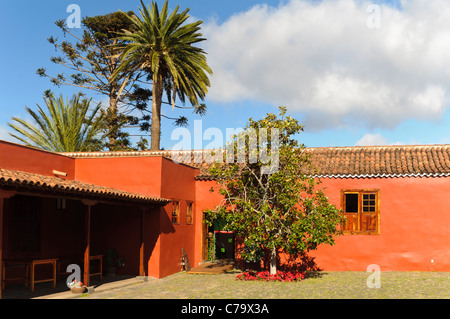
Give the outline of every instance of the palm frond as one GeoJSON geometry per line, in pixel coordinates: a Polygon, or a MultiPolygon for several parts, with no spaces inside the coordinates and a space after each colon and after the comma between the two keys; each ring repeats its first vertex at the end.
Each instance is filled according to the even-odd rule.
{"type": "MultiPolygon", "coordinates": [[[[122,68],[125,68],[132,64],[137,65],[143,70],[149,72],[153,78],[153,86],[162,77],[164,84],[163,89],[174,107],[176,96],[183,102],[187,99],[194,106],[199,106],[199,100],[204,100],[211,82],[207,76],[213,73],[207,63],[205,51],[195,45],[205,40],[200,31],[200,27],[203,21],[188,23],[189,15],[189,8],[179,13],[179,6],[169,13],[168,4],[166,0],[160,11],[156,1],[152,1],[147,7],[141,0],[140,17],[136,15],[126,15],[134,26],[129,30],[125,30],[118,38],[128,42],[122,52],[120,66],[112,78],[120,74],[122,68]]],[[[161,96],[154,96],[153,100],[161,101],[161,96]]],[[[164,94],[153,89],[154,94],[164,94]]],[[[152,136],[152,149],[154,144],[154,136],[152,136]]],[[[161,86],[161,82],[156,85],[161,86]]],[[[157,108],[161,108],[160,103],[157,108]]],[[[155,137],[159,140],[159,136],[155,137]]]]}
{"type": "Polygon", "coordinates": [[[26,145],[42,148],[49,151],[60,152],[66,152],[89,151],[100,148],[100,142],[105,136],[103,129],[104,116],[100,112],[100,104],[93,108],[89,115],[91,100],[84,99],[80,93],[73,96],[70,100],[64,101],[62,94],[57,100],[55,97],[43,98],[47,107],[46,113],[38,104],[38,111],[36,112],[27,107],[26,111],[33,118],[34,124],[15,117],[11,119],[14,124],[7,123],[17,134],[9,134],[26,145]]]}

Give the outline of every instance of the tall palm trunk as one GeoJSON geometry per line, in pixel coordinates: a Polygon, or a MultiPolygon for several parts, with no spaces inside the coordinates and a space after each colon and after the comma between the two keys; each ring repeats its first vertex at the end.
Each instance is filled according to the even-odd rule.
{"type": "Polygon", "coordinates": [[[153,81],[152,104],[152,108],[151,131],[151,150],[153,151],[160,150],[160,138],[161,130],[160,132],[161,122],[161,109],[163,89],[162,86],[162,74],[159,72],[155,72],[153,75],[153,81]]]}

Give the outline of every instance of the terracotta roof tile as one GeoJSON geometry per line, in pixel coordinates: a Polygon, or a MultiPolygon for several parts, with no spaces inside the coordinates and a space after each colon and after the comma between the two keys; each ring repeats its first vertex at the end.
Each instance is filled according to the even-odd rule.
{"type": "Polygon", "coordinates": [[[140,202],[144,203],[165,204],[171,201],[163,198],[151,197],[140,194],[132,193],[97,185],[85,183],[77,181],[42,175],[25,172],[10,170],[0,168],[0,188],[4,188],[21,189],[35,191],[50,191],[62,194],[68,194],[75,196],[88,197],[98,199],[112,199],[124,201],[140,202]]]}
{"type": "MultiPolygon", "coordinates": [[[[450,176],[450,144],[445,145],[408,145],[345,147],[330,147],[308,148],[304,151],[311,153],[313,165],[318,169],[318,176],[323,177],[385,177],[408,176],[450,176]]],[[[180,154],[180,151],[143,151],[139,152],[114,152],[92,153],[64,153],[65,155],[73,157],[123,157],[162,156],[173,159],[175,154],[180,154]]],[[[208,169],[210,165],[205,159],[205,154],[211,152],[207,150],[184,151],[190,161],[184,163],[200,169],[200,174],[196,179],[208,179],[208,169]]]]}
{"type": "Polygon", "coordinates": [[[359,147],[336,147],[316,148],[306,149],[312,156],[312,161],[319,170],[318,176],[350,177],[405,176],[450,176],[450,167],[448,159],[450,156],[450,145],[421,145],[419,146],[381,146],[359,147]]]}

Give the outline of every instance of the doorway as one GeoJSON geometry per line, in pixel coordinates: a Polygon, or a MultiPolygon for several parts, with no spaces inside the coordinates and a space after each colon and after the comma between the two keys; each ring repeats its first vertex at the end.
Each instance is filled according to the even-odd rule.
{"type": "Polygon", "coordinates": [[[216,230],[215,233],[215,259],[234,259],[235,245],[234,232],[230,231],[216,230]]]}
{"type": "Polygon", "coordinates": [[[226,222],[222,219],[217,219],[213,221],[213,226],[208,226],[205,222],[203,225],[203,236],[202,255],[204,261],[208,260],[211,261],[224,259],[233,260],[235,259],[235,233],[232,231],[227,231],[223,230],[226,222]]]}

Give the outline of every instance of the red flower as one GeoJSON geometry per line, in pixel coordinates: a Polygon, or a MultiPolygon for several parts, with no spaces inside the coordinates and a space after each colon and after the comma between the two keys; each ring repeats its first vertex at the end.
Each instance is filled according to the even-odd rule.
{"type": "Polygon", "coordinates": [[[278,270],[276,274],[272,275],[267,271],[257,272],[250,271],[248,272],[244,272],[238,275],[237,275],[236,279],[241,280],[248,280],[271,281],[275,281],[290,282],[299,281],[305,278],[304,273],[298,272],[291,273],[290,271],[285,273],[278,270]]]}

